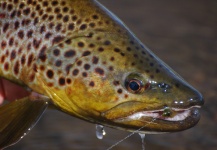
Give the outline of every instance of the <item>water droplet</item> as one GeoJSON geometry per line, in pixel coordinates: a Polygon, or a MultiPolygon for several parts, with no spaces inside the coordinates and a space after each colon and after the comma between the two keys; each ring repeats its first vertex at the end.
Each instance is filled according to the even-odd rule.
{"type": "Polygon", "coordinates": [[[24,138],[24,135],[25,137],[27,133],[24,133],[23,136],[19,137],[22,139],[24,138]]]}
{"type": "Polygon", "coordinates": [[[104,126],[100,125],[96,125],[96,137],[99,139],[103,139],[103,138],[106,134],[105,129],[104,131],[104,126]]]}
{"type": "Polygon", "coordinates": [[[142,140],[142,150],[145,150],[145,144],[144,140],[145,138],[145,134],[141,133],[139,133],[140,136],[142,140]]]}

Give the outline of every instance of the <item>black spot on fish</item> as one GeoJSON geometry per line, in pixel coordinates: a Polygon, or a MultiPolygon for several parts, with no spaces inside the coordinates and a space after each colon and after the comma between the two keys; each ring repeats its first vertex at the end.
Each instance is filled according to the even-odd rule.
{"type": "Polygon", "coordinates": [[[62,65],[62,61],[61,60],[57,60],[55,63],[55,66],[60,67],[62,65]]]}
{"type": "Polygon", "coordinates": [[[83,46],[84,48],[84,43],[82,42],[78,42],[78,46],[82,48],[83,46]]]}
{"type": "Polygon", "coordinates": [[[64,86],[65,84],[65,78],[61,77],[60,79],[59,77],[59,85],[64,86]]]}
{"type": "Polygon", "coordinates": [[[118,89],[117,93],[118,92],[120,94],[123,92],[122,89],[118,89]]]}
{"type": "Polygon", "coordinates": [[[3,27],[3,31],[4,33],[8,30],[9,26],[9,23],[5,23],[3,27]]]}
{"type": "Polygon", "coordinates": [[[94,87],[95,85],[94,81],[91,81],[89,84],[89,86],[94,87]]]}
{"type": "Polygon", "coordinates": [[[54,36],[53,43],[54,44],[56,44],[60,42],[65,38],[61,36],[56,36],[55,38],[54,36]]]}
{"type": "Polygon", "coordinates": [[[65,52],[64,56],[67,58],[74,57],[76,54],[77,53],[73,50],[69,50],[65,52]]]}
{"type": "Polygon", "coordinates": [[[98,68],[95,69],[95,72],[100,75],[104,75],[104,70],[98,67],[98,68]]]}
{"type": "Polygon", "coordinates": [[[84,24],[80,26],[80,30],[84,30],[88,27],[86,26],[88,25],[84,24]]]}
{"type": "Polygon", "coordinates": [[[47,77],[51,79],[53,78],[54,74],[55,73],[51,70],[48,70],[47,73],[47,77]]]}
{"type": "Polygon", "coordinates": [[[91,66],[89,64],[85,64],[84,67],[85,70],[89,70],[91,66]]]}
{"type": "Polygon", "coordinates": [[[75,76],[77,76],[79,72],[79,71],[80,70],[77,69],[73,70],[72,74],[75,76]]]}
{"type": "Polygon", "coordinates": [[[89,51],[85,51],[82,56],[87,56],[91,54],[91,52],[89,51]]]}
{"type": "Polygon", "coordinates": [[[53,52],[54,56],[59,56],[60,54],[60,50],[58,49],[54,49],[53,52]]]}
{"type": "Polygon", "coordinates": [[[99,57],[98,59],[95,55],[92,59],[92,63],[95,64],[97,64],[99,60],[99,57]]]}

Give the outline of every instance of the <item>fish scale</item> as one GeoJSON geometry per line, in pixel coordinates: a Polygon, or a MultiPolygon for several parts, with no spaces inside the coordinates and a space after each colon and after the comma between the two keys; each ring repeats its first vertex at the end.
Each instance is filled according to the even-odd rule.
{"type": "Polygon", "coordinates": [[[35,124],[48,105],[52,105],[57,109],[71,115],[87,121],[129,131],[141,129],[141,133],[173,132],[183,130],[194,126],[199,120],[199,113],[197,108],[203,104],[203,100],[202,95],[185,81],[138,40],[131,32],[116,16],[95,0],[0,0],[0,75],[1,77],[31,89],[31,94],[24,98],[2,106],[0,108],[0,120],[5,120],[6,124],[3,128],[0,126],[0,133],[5,136],[0,136],[0,148],[3,148],[18,141],[27,132],[29,127],[35,124]],[[11,112],[13,117],[7,117],[6,111],[11,112]],[[16,126],[10,127],[10,124],[17,124],[16,126]],[[30,110],[39,110],[34,112],[30,112],[30,110]],[[18,114],[22,115],[16,118],[18,114]],[[28,122],[23,125],[22,122],[28,122]],[[12,134],[14,138],[10,138],[12,134]]]}

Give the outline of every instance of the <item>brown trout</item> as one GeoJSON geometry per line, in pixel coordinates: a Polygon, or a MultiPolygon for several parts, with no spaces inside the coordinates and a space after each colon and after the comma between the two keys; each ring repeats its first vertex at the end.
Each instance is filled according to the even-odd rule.
{"type": "Polygon", "coordinates": [[[26,88],[31,91],[30,95],[21,99],[5,104],[0,107],[0,148],[4,148],[13,144],[19,140],[30,130],[40,117],[49,105],[68,114],[90,122],[128,131],[134,131],[140,129],[138,132],[143,133],[159,133],[181,131],[189,128],[195,125],[199,121],[200,115],[198,109],[204,103],[202,95],[185,81],[140,42],[120,20],[103,6],[95,0],[0,0],[0,75],[1,77],[26,88]]]}

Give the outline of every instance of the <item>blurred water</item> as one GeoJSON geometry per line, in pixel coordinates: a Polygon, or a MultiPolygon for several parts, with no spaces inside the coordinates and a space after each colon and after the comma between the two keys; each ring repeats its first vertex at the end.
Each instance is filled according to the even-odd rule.
{"type": "MultiPolygon", "coordinates": [[[[206,101],[205,105],[202,109],[202,113],[201,120],[197,126],[187,131],[177,133],[161,135],[147,135],[145,139],[146,146],[146,150],[205,150],[217,150],[217,132],[216,128],[217,122],[217,102],[216,98],[217,84],[217,20],[217,0],[191,0],[185,1],[163,0],[154,0],[150,1],[146,0],[100,0],[104,4],[124,21],[142,41],[160,57],[189,82],[203,93],[206,101]]],[[[98,140],[95,135],[95,125],[74,118],[53,110],[48,110],[36,126],[22,141],[8,149],[13,150],[34,150],[38,149],[43,150],[97,150],[104,150],[128,135],[130,133],[106,128],[107,134],[103,140],[98,140]]],[[[133,135],[112,150],[137,150],[142,149],[141,139],[139,135],[133,135]]]]}

